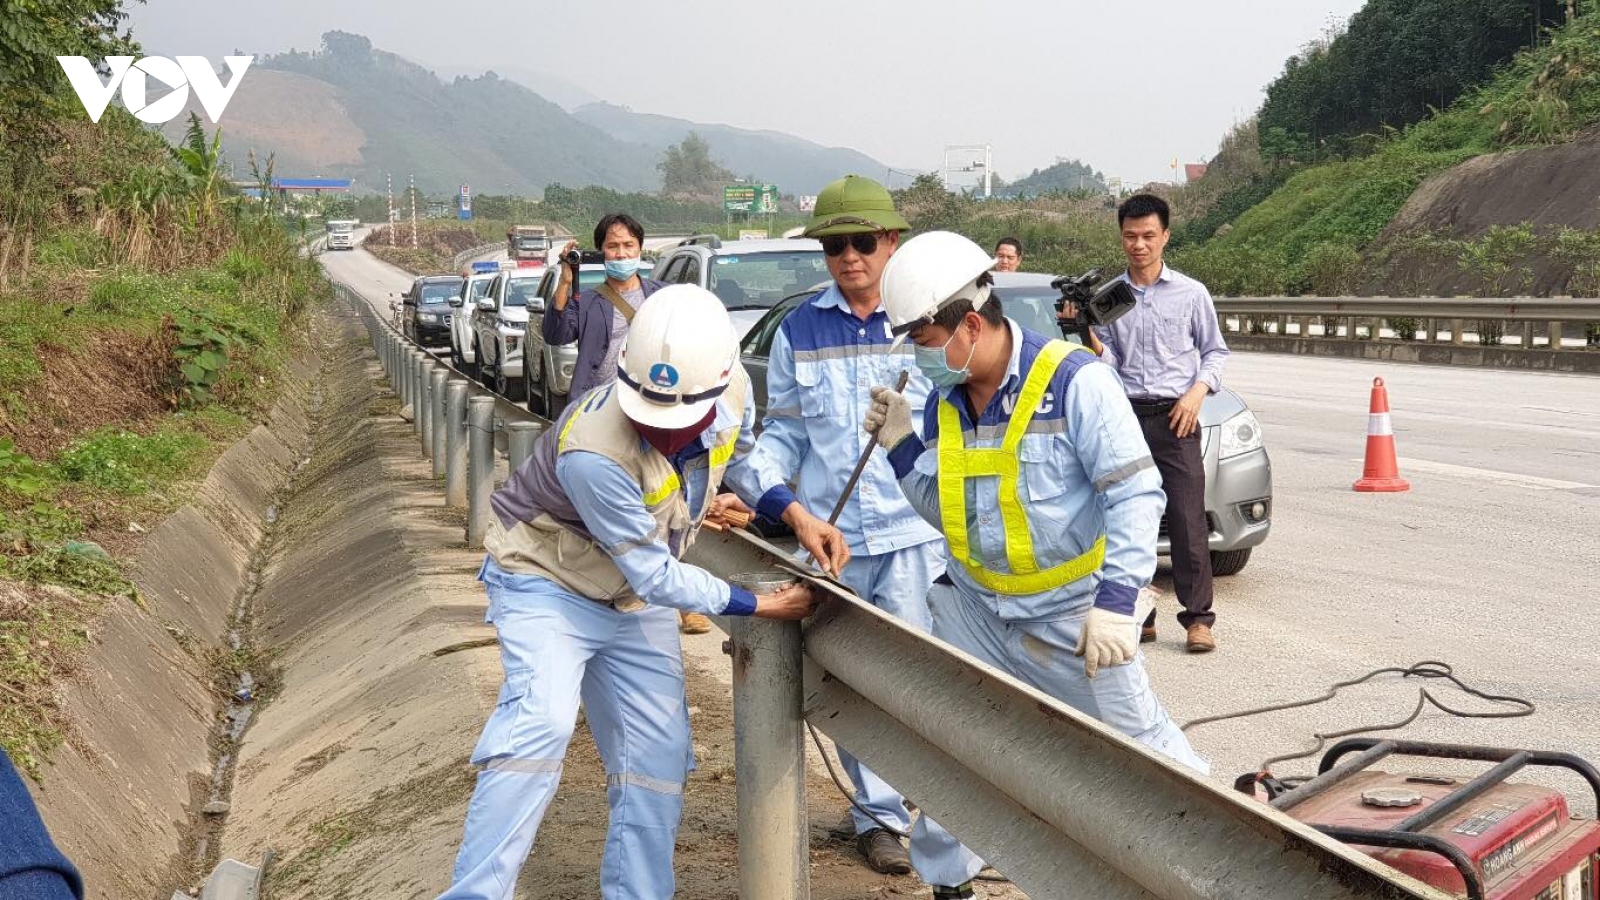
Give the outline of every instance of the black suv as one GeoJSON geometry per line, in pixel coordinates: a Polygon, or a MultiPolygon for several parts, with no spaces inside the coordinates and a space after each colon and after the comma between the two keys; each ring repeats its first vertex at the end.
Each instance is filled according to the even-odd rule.
{"type": "Polygon", "coordinates": [[[430,275],[417,278],[409,289],[402,294],[402,328],[405,335],[421,345],[448,345],[450,341],[450,317],[452,310],[447,303],[450,298],[459,294],[464,277],[456,275],[430,275]]]}

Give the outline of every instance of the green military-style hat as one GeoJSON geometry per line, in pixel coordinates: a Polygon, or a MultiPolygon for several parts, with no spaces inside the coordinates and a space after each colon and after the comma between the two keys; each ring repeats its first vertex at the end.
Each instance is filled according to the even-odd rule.
{"type": "Polygon", "coordinates": [[[910,231],[910,225],[895,209],[891,195],[881,184],[871,179],[855,175],[849,175],[827,185],[818,196],[811,219],[804,232],[805,237],[811,238],[883,231],[910,231]]]}

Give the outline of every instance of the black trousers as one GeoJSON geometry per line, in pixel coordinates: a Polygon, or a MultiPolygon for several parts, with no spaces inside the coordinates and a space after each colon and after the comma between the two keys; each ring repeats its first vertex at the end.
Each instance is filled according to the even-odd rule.
{"type": "MultiPolygon", "coordinates": [[[[1170,404],[1146,405],[1135,403],[1135,410],[1156,466],[1162,478],[1167,499],[1166,514],[1170,544],[1174,586],[1182,609],[1178,614],[1178,622],[1185,628],[1193,624],[1213,625],[1213,577],[1208,542],[1209,528],[1205,506],[1205,472],[1199,428],[1182,440],[1173,433],[1169,424],[1170,404]]],[[[1144,625],[1153,626],[1156,618],[1153,612],[1144,625]]]]}

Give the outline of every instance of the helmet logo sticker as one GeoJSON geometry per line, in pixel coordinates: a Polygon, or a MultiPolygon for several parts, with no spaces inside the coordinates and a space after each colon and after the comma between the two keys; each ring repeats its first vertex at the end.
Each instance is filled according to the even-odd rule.
{"type": "Polygon", "coordinates": [[[660,387],[669,389],[675,387],[681,378],[674,367],[666,363],[657,363],[649,370],[649,378],[652,383],[660,387]]]}

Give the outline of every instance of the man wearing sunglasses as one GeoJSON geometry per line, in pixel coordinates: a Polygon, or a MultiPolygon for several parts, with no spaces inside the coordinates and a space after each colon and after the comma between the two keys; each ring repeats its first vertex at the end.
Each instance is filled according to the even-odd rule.
{"type": "MultiPolygon", "coordinates": [[[[868,391],[876,383],[894,384],[902,371],[911,373],[904,393],[919,407],[932,389],[906,351],[889,353],[893,337],[878,295],[880,276],[908,226],[885,187],[867,178],[849,176],[829,184],[820,194],[804,236],[820,239],[833,284],[788,315],[773,341],[768,368],[768,407],[762,433],[753,452],[750,471],[758,478],[762,514],[791,522],[802,539],[825,522],[804,510],[834,510],[869,439],[858,426],[872,403],[868,391]],[[787,485],[798,477],[799,501],[787,485]]],[[[876,450],[853,493],[844,499],[837,520],[851,554],[840,576],[861,598],[924,631],[931,629],[925,592],[944,569],[943,545],[938,533],[917,515],[901,492],[884,452],[876,450]]],[[[911,818],[901,795],[841,749],[840,757],[856,787],[857,808],[851,814],[858,849],[877,872],[909,874],[910,858],[897,837],[883,826],[907,832],[911,818]]]]}

